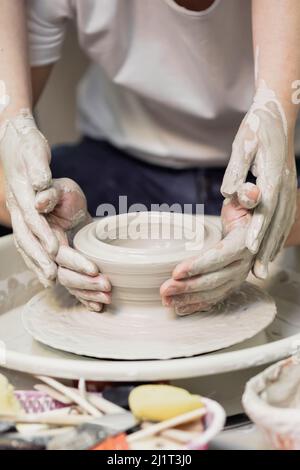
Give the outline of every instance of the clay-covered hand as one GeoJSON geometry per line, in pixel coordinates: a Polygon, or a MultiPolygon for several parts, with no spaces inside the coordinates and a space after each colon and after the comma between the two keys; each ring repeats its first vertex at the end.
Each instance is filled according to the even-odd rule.
{"type": "Polygon", "coordinates": [[[98,312],[102,310],[103,304],[109,304],[111,300],[111,286],[109,280],[103,275],[99,271],[96,265],[77,251],[71,247],[73,238],[77,231],[92,220],[88,213],[86,199],[80,187],[72,180],[65,178],[53,179],[52,187],[36,196],[36,206],[40,213],[46,214],[47,221],[59,240],[59,249],[56,258],[56,262],[58,266],[58,281],[73,295],[90,310],[98,312]]]}
{"type": "Polygon", "coordinates": [[[224,201],[222,211],[223,239],[214,247],[199,256],[193,257],[177,265],[172,274],[172,278],[166,281],[161,287],[160,291],[164,305],[173,307],[178,315],[186,315],[201,311],[208,311],[224,299],[241,285],[247,277],[251,269],[253,261],[253,256],[245,246],[245,242],[252,214],[251,209],[258,204],[260,196],[259,190],[254,184],[246,183],[239,190],[240,201],[237,196],[224,201]]]}
{"type": "Polygon", "coordinates": [[[21,254],[27,266],[36,273],[40,281],[47,287],[56,278],[57,270],[54,260],[58,249],[58,243],[44,216],[40,215],[35,207],[35,196],[37,191],[46,190],[51,184],[51,174],[49,166],[50,156],[50,150],[46,140],[37,128],[33,116],[26,109],[14,118],[4,121],[0,128],[0,158],[2,163],[4,174],[7,206],[10,212],[15,242],[18,250],[21,254]]]}
{"type": "Polygon", "coordinates": [[[246,245],[251,252],[256,255],[253,272],[258,278],[266,278],[268,273],[268,263],[273,260],[283,246],[295,219],[297,186],[293,140],[293,130],[289,128],[283,109],[275,94],[262,82],[256,94],[254,102],[242,123],[234,141],[232,155],[225,173],[221,191],[224,197],[232,197],[245,180],[250,169],[256,179],[256,183],[261,192],[261,201],[253,215],[246,239],[246,245]]]}

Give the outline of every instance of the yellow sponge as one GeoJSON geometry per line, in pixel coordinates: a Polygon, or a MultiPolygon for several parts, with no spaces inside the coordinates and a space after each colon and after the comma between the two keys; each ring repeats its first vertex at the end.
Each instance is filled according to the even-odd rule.
{"type": "Polygon", "coordinates": [[[8,381],[5,376],[0,374],[0,413],[4,414],[19,413],[22,411],[22,407],[14,395],[14,390],[12,385],[8,381]]]}
{"type": "Polygon", "coordinates": [[[199,408],[204,406],[200,396],[190,394],[189,392],[181,388],[168,385],[150,384],[148,385],[141,385],[132,390],[129,396],[129,405],[132,412],[137,419],[141,420],[158,421],[162,421],[199,408]]]}

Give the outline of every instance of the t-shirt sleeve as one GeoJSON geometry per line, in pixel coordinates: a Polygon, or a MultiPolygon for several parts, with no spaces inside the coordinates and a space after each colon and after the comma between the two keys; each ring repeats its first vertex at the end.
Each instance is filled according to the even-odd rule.
{"type": "Polygon", "coordinates": [[[56,62],[60,57],[68,20],[72,17],[72,10],[70,4],[70,0],[26,0],[28,37],[29,47],[30,64],[34,66],[44,65],[56,62]]]}

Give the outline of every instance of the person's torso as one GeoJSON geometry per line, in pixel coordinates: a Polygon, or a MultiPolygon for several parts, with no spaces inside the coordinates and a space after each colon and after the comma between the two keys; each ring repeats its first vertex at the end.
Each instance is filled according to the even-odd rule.
{"type": "Polygon", "coordinates": [[[254,90],[254,82],[250,2],[246,0],[216,0],[210,8],[202,12],[196,12],[184,9],[171,0],[73,0],[76,13],[80,44],[92,60],[93,64],[81,84],[79,92],[79,121],[82,132],[96,138],[105,138],[137,155],[163,164],[185,165],[206,164],[215,165],[226,162],[229,157],[232,141],[244,114],[250,106],[254,90]]]}
{"type": "MultiPolygon", "coordinates": [[[[138,156],[165,165],[190,166],[226,164],[230,154],[232,142],[243,116],[250,106],[254,92],[254,81],[250,0],[176,0],[128,0],[50,0],[27,0],[30,61],[34,67],[56,62],[59,58],[67,19],[75,19],[81,46],[90,58],[93,64],[82,82],[79,92],[79,122],[82,133],[98,139],[104,138],[138,156]],[[176,3],[199,6],[207,10],[203,11],[189,11],[176,3]]],[[[299,119],[296,131],[296,153],[300,155],[300,133],[299,119]]]]}

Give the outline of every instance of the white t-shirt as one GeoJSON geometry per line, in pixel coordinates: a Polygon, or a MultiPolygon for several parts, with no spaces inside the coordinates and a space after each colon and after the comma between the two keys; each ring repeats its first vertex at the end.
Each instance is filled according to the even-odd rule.
{"type": "Polygon", "coordinates": [[[98,139],[106,139],[117,146],[140,158],[172,167],[213,166],[226,164],[230,156],[232,142],[242,119],[251,104],[254,92],[254,72],[251,25],[251,2],[247,0],[216,0],[210,8],[201,12],[190,11],[180,6],[173,0],[27,0],[31,63],[36,66],[54,62],[59,59],[67,20],[72,19],[76,23],[80,45],[90,59],[92,64],[79,86],[78,100],[79,126],[82,134],[98,139]]]}

